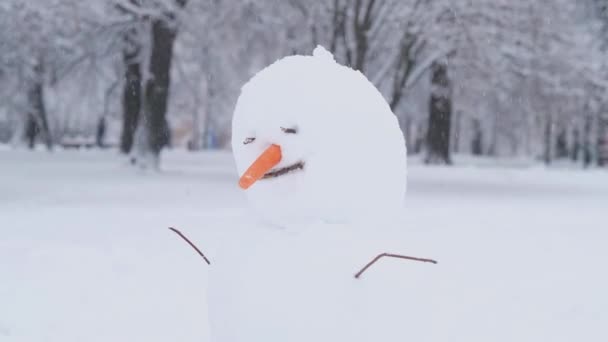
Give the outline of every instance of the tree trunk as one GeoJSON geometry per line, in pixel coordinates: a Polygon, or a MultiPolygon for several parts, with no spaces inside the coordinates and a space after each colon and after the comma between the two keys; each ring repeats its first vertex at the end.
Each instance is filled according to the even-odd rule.
{"type": "Polygon", "coordinates": [[[588,113],[585,117],[583,137],[583,166],[586,168],[590,166],[593,160],[592,150],[591,145],[592,133],[593,117],[588,113]]]}
{"type": "Polygon", "coordinates": [[[170,138],[169,126],[166,117],[170,83],[170,73],[174,41],[176,36],[176,30],[162,20],[154,20],[151,25],[152,34],[149,67],[149,76],[146,81],[145,85],[143,103],[143,115],[141,145],[138,150],[138,162],[145,167],[159,168],[160,150],[169,144],[170,138]]]}
{"type": "Polygon", "coordinates": [[[413,127],[412,120],[409,115],[406,115],[405,119],[402,121],[405,121],[403,131],[405,135],[406,146],[408,155],[413,153],[412,149],[413,147],[413,142],[412,135],[413,127]]]}
{"type": "Polygon", "coordinates": [[[479,119],[475,119],[472,121],[473,131],[473,138],[471,142],[471,151],[473,155],[480,156],[482,155],[484,151],[483,146],[483,133],[481,125],[479,119]]]}
{"type": "Polygon", "coordinates": [[[39,130],[36,119],[31,112],[27,114],[26,122],[24,126],[24,138],[26,142],[29,149],[33,149],[35,146],[36,140],[39,130]]]}
{"type": "Polygon", "coordinates": [[[579,159],[579,155],[581,147],[579,129],[578,131],[578,128],[574,130],[573,135],[573,139],[572,137],[573,143],[570,152],[570,159],[574,162],[578,161],[579,159]]]}
{"type": "Polygon", "coordinates": [[[122,99],[123,115],[123,121],[120,145],[120,151],[127,155],[131,150],[133,145],[135,132],[139,121],[141,109],[141,94],[142,80],[140,56],[140,47],[137,38],[138,33],[136,29],[132,29],[125,34],[125,39],[126,45],[123,51],[123,59],[125,66],[125,82],[122,99]]]}
{"type": "Polygon", "coordinates": [[[394,113],[404,94],[404,87],[411,74],[415,62],[412,58],[414,46],[417,40],[416,36],[406,33],[400,43],[400,53],[396,70],[393,75],[393,79],[390,99],[389,104],[390,108],[394,113]]]}
{"type": "Polygon", "coordinates": [[[462,112],[457,110],[454,114],[453,123],[452,133],[451,134],[452,138],[451,142],[452,148],[451,148],[453,153],[459,153],[460,151],[460,142],[461,130],[462,112]]]}
{"type": "Polygon", "coordinates": [[[431,67],[431,93],[429,105],[429,117],[427,135],[427,155],[425,159],[425,163],[440,164],[451,164],[450,145],[450,138],[452,107],[451,98],[452,94],[451,83],[448,74],[447,60],[445,58],[441,60],[435,61],[431,67]]]}
{"type": "Polygon", "coordinates": [[[106,120],[104,116],[103,116],[101,117],[100,117],[97,123],[96,132],[96,146],[100,148],[106,147],[105,146],[106,125],[106,120]]]}
{"type": "Polygon", "coordinates": [[[567,158],[569,155],[569,148],[567,136],[567,131],[563,128],[561,128],[557,134],[554,145],[555,145],[555,150],[554,154],[557,159],[567,158]]]}
{"type": "Polygon", "coordinates": [[[354,7],[354,11],[353,26],[356,44],[354,54],[355,52],[354,59],[353,68],[362,72],[364,72],[367,56],[369,52],[369,40],[368,36],[372,26],[373,21],[378,20],[374,15],[377,0],[368,0],[366,5],[362,0],[355,0],[354,7]]]}
{"type": "Polygon", "coordinates": [[[551,115],[547,115],[547,121],[545,122],[544,139],[544,154],[543,159],[545,164],[547,165],[551,164],[552,160],[553,153],[552,144],[552,124],[553,124],[551,115]]]}
{"type": "Polygon", "coordinates": [[[599,114],[597,120],[598,130],[596,142],[597,156],[597,165],[601,167],[608,165],[608,118],[599,114]]]}
{"type": "Polygon", "coordinates": [[[25,127],[25,136],[29,148],[34,149],[36,138],[40,135],[48,150],[52,150],[53,144],[48,122],[44,99],[43,70],[42,63],[40,60],[34,67],[34,77],[30,82],[27,90],[28,110],[27,119],[25,127]]]}
{"type": "Polygon", "coordinates": [[[211,145],[210,141],[211,139],[210,135],[212,132],[210,125],[212,121],[211,118],[215,105],[215,100],[216,102],[215,95],[216,95],[215,86],[212,82],[215,81],[210,81],[207,85],[207,100],[205,112],[205,116],[203,122],[203,132],[202,136],[203,140],[202,144],[204,149],[209,149],[215,147],[211,145]]]}
{"type": "Polygon", "coordinates": [[[212,118],[215,109],[216,97],[217,78],[215,74],[215,67],[217,62],[214,55],[212,46],[205,46],[203,55],[205,68],[207,72],[206,95],[206,101],[204,105],[204,115],[202,118],[202,122],[196,127],[199,131],[199,143],[203,150],[213,148],[210,143],[211,126],[212,118]]]}

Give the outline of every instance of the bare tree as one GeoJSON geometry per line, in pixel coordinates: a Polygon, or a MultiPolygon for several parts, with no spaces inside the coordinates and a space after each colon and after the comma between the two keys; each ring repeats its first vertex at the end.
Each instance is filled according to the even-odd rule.
{"type": "Polygon", "coordinates": [[[34,148],[36,139],[39,135],[48,149],[52,150],[53,142],[49,127],[44,100],[44,77],[43,58],[37,58],[32,68],[32,75],[27,83],[27,97],[28,105],[25,135],[29,148],[34,148]]]}
{"type": "Polygon", "coordinates": [[[427,154],[424,162],[428,163],[451,164],[450,149],[450,140],[452,109],[452,83],[449,77],[447,59],[434,62],[431,71],[432,78],[431,83],[431,94],[429,102],[429,124],[427,134],[427,154]]]}
{"type": "Polygon", "coordinates": [[[141,46],[138,40],[140,33],[137,27],[132,27],[124,33],[123,61],[124,63],[124,82],[122,98],[123,122],[120,143],[120,149],[122,153],[126,154],[130,153],[133,145],[135,132],[140,119],[141,107],[141,99],[142,77],[140,56],[141,50],[141,46]]]}

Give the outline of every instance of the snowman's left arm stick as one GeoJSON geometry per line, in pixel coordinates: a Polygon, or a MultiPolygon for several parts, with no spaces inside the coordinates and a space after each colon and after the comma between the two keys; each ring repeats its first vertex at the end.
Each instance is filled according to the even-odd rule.
{"type": "Polygon", "coordinates": [[[210,264],[210,262],[205,255],[201,252],[197,246],[193,243],[183,234],[178,230],[172,227],[169,227],[169,229],[177,234],[193,248],[205,261],[209,266],[210,264]]]}
{"type": "Polygon", "coordinates": [[[365,271],[380,259],[383,257],[399,258],[402,259],[417,261],[422,262],[427,262],[435,264],[437,264],[437,261],[430,259],[413,257],[402,255],[386,253],[383,253],[378,255],[372,260],[363,267],[360,271],[356,273],[354,277],[358,279],[365,271]]]}

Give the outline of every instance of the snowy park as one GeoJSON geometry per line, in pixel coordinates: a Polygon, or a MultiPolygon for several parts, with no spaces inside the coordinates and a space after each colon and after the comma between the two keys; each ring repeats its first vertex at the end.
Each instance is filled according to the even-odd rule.
{"type": "Polygon", "coordinates": [[[0,342],[195,342],[422,342],[603,342],[608,341],[608,90],[608,1],[442,0],[237,0],[226,2],[207,0],[2,0],[0,8],[0,342]]]}
{"type": "MultiPolygon", "coordinates": [[[[166,170],[160,174],[139,172],[119,162],[112,152],[35,152],[2,150],[0,154],[2,169],[0,206],[3,223],[0,244],[0,340],[10,342],[59,341],[209,341],[206,286],[209,272],[222,234],[238,240],[236,228],[251,224],[245,198],[235,185],[238,179],[230,152],[206,153],[168,152],[166,170]],[[207,266],[197,254],[166,227],[177,227],[210,256],[211,266],[207,266]]],[[[409,304],[400,311],[400,325],[414,341],[604,341],[607,336],[608,277],[604,271],[607,258],[606,201],[608,193],[605,171],[588,172],[519,165],[506,168],[482,164],[447,168],[425,166],[414,160],[410,164],[408,189],[400,252],[437,258],[438,265],[408,264],[392,261],[357,281],[369,281],[389,270],[404,278],[403,296],[409,304]]]]}

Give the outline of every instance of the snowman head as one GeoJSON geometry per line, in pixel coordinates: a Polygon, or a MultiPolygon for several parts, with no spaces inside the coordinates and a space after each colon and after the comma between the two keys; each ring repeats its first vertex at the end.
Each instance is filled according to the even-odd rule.
{"type": "Polygon", "coordinates": [[[404,139],[396,118],[378,90],[359,72],[336,63],[331,54],[319,45],[310,56],[290,56],[277,61],[256,74],[243,88],[235,109],[232,128],[232,147],[240,179],[239,183],[253,205],[267,219],[280,225],[305,220],[349,221],[359,218],[380,215],[384,217],[402,209],[406,185],[406,153],[404,139]]]}

